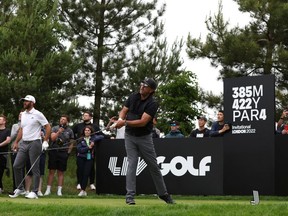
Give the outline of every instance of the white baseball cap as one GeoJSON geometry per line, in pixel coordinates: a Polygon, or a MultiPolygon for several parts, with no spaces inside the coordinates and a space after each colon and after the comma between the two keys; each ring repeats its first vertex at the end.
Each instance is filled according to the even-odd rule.
{"type": "Polygon", "coordinates": [[[21,98],[20,101],[30,101],[34,103],[36,103],[35,97],[31,95],[26,95],[25,98],[21,98]]]}

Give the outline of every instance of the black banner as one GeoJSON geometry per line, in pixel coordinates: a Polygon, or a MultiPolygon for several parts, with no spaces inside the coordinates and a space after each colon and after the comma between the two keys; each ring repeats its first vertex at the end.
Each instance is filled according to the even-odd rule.
{"type": "MultiPolygon", "coordinates": [[[[271,195],[277,194],[288,195],[287,183],[288,173],[285,166],[288,162],[286,158],[288,146],[286,144],[287,138],[280,135],[275,140],[275,124],[274,120],[275,108],[275,102],[274,76],[261,76],[224,79],[224,109],[225,121],[231,123],[232,128],[231,132],[223,137],[211,138],[154,139],[155,148],[158,155],[157,160],[168,189],[171,194],[194,195],[251,195],[253,190],[258,190],[260,194],[271,195]]],[[[102,140],[96,149],[97,160],[96,180],[97,188],[97,193],[114,194],[125,194],[125,178],[128,163],[123,140],[102,140]]],[[[137,172],[137,194],[155,194],[156,190],[145,162],[139,157],[137,172]]]]}
{"type": "MultiPolygon", "coordinates": [[[[219,195],[223,194],[223,148],[222,139],[204,138],[200,139],[194,138],[184,138],[180,139],[154,139],[155,148],[158,156],[157,159],[169,193],[187,195],[193,194],[198,195],[219,195]]],[[[125,151],[124,140],[104,140],[98,145],[97,152],[97,172],[97,193],[114,194],[125,194],[125,178],[128,164],[125,151]]],[[[143,159],[139,157],[137,172],[137,194],[155,194],[156,190],[152,181],[147,165],[143,159]]]]}

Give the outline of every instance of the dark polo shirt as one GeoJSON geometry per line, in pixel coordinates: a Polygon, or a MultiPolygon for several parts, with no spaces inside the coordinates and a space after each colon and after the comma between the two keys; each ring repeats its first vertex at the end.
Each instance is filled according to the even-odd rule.
{"type": "Polygon", "coordinates": [[[127,115],[126,120],[134,120],[141,119],[142,116],[144,112],[151,116],[152,118],[144,127],[132,127],[126,126],[125,131],[128,134],[134,136],[142,136],[147,135],[151,133],[153,128],[153,116],[154,117],[156,113],[158,108],[158,104],[153,97],[153,95],[151,95],[144,100],[141,100],[141,96],[140,93],[133,93],[133,94],[129,96],[124,105],[126,107],[129,109],[127,115]]]}

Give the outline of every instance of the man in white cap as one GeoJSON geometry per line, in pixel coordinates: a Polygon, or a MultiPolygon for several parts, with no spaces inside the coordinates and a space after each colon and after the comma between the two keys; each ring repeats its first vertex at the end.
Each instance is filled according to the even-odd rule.
{"type": "Polygon", "coordinates": [[[36,101],[32,95],[28,95],[24,98],[19,99],[23,102],[23,107],[25,110],[22,114],[20,128],[17,137],[12,146],[13,150],[18,151],[15,161],[13,165],[14,171],[16,188],[13,195],[8,195],[12,198],[14,198],[25,194],[23,183],[23,168],[27,159],[29,158],[32,167],[33,177],[33,190],[25,197],[31,199],[36,199],[38,198],[37,194],[39,185],[40,177],[39,160],[38,160],[43,150],[47,150],[48,146],[48,140],[50,136],[51,131],[51,127],[45,116],[39,111],[34,108],[36,101]],[[46,133],[42,144],[41,135],[41,129],[44,126],[46,133]],[[18,146],[18,142],[22,139],[21,146],[18,146]]]}

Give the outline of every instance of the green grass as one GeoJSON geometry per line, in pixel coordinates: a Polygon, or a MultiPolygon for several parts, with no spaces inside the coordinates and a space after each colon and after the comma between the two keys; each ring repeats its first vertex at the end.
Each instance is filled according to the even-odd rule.
{"type": "Polygon", "coordinates": [[[230,215],[259,215],[263,216],[278,215],[288,215],[288,199],[285,197],[264,197],[261,200],[259,205],[254,206],[250,205],[250,197],[238,197],[208,196],[204,197],[200,196],[173,196],[177,203],[176,205],[168,205],[154,196],[149,195],[136,197],[136,206],[129,206],[125,204],[124,196],[101,196],[93,194],[89,194],[89,196],[84,198],[79,198],[75,195],[69,195],[61,197],[54,196],[44,197],[37,200],[30,200],[20,197],[12,199],[3,193],[0,197],[0,209],[1,215],[31,215],[35,216],[50,215],[59,215],[63,216],[68,215],[113,215],[117,216],[136,215],[165,215],[182,216],[193,215],[202,216],[211,215],[221,216],[230,215]]]}
{"type": "MultiPolygon", "coordinates": [[[[64,175],[64,182],[63,193],[70,194],[75,194],[78,192],[76,188],[76,162],[75,147],[68,160],[67,170],[64,175]]],[[[13,190],[12,174],[12,170],[10,167],[11,172],[9,177],[7,177],[4,172],[3,180],[4,190],[7,192],[12,192],[13,190]]],[[[48,173],[49,171],[47,167],[48,167],[48,153],[46,153],[46,157],[45,174],[43,178],[43,182],[42,191],[44,193],[46,189],[48,173]]],[[[55,174],[55,175],[52,187],[52,192],[56,194],[57,188],[57,174],[55,174]]],[[[11,168],[10,159],[10,158],[8,158],[10,166],[11,168]]]]}
{"type": "MultiPolygon", "coordinates": [[[[125,204],[125,197],[116,195],[96,195],[94,191],[88,190],[88,196],[80,199],[77,195],[75,174],[76,170],[75,153],[69,157],[68,168],[65,174],[65,182],[63,190],[64,197],[56,197],[57,178],[54,179],[54,183],[52,189],[52,195],[47,197],[41,197],[36,200],[32,200],[26,199],[22,196],[12,199],[8,197],[8,191],[12,191],[12,177],[3,176],[3,181],[5,192],[0,195],[0,216],[6,216],[29,215],[34,216],[51,215],[68,216],[107,215],[112,216],[141,215],[159,215],[188,216],[192,215],[203,216],[209,215],[222,216],[231,215],[240,216],[257,215],[266,216],[288,215],[288,197],[266,196],[260,196],[260,204],[253,206],[250,203],[252,196],[173,196],[177,204],[175,205],[168,205],[154,195],[135,196],[136,206],[129,206],[125,204]]],[[[46,187],[48,170],[46,169],[44,178],[44,182],[42,191],[44,194],[46,187]]]]}

